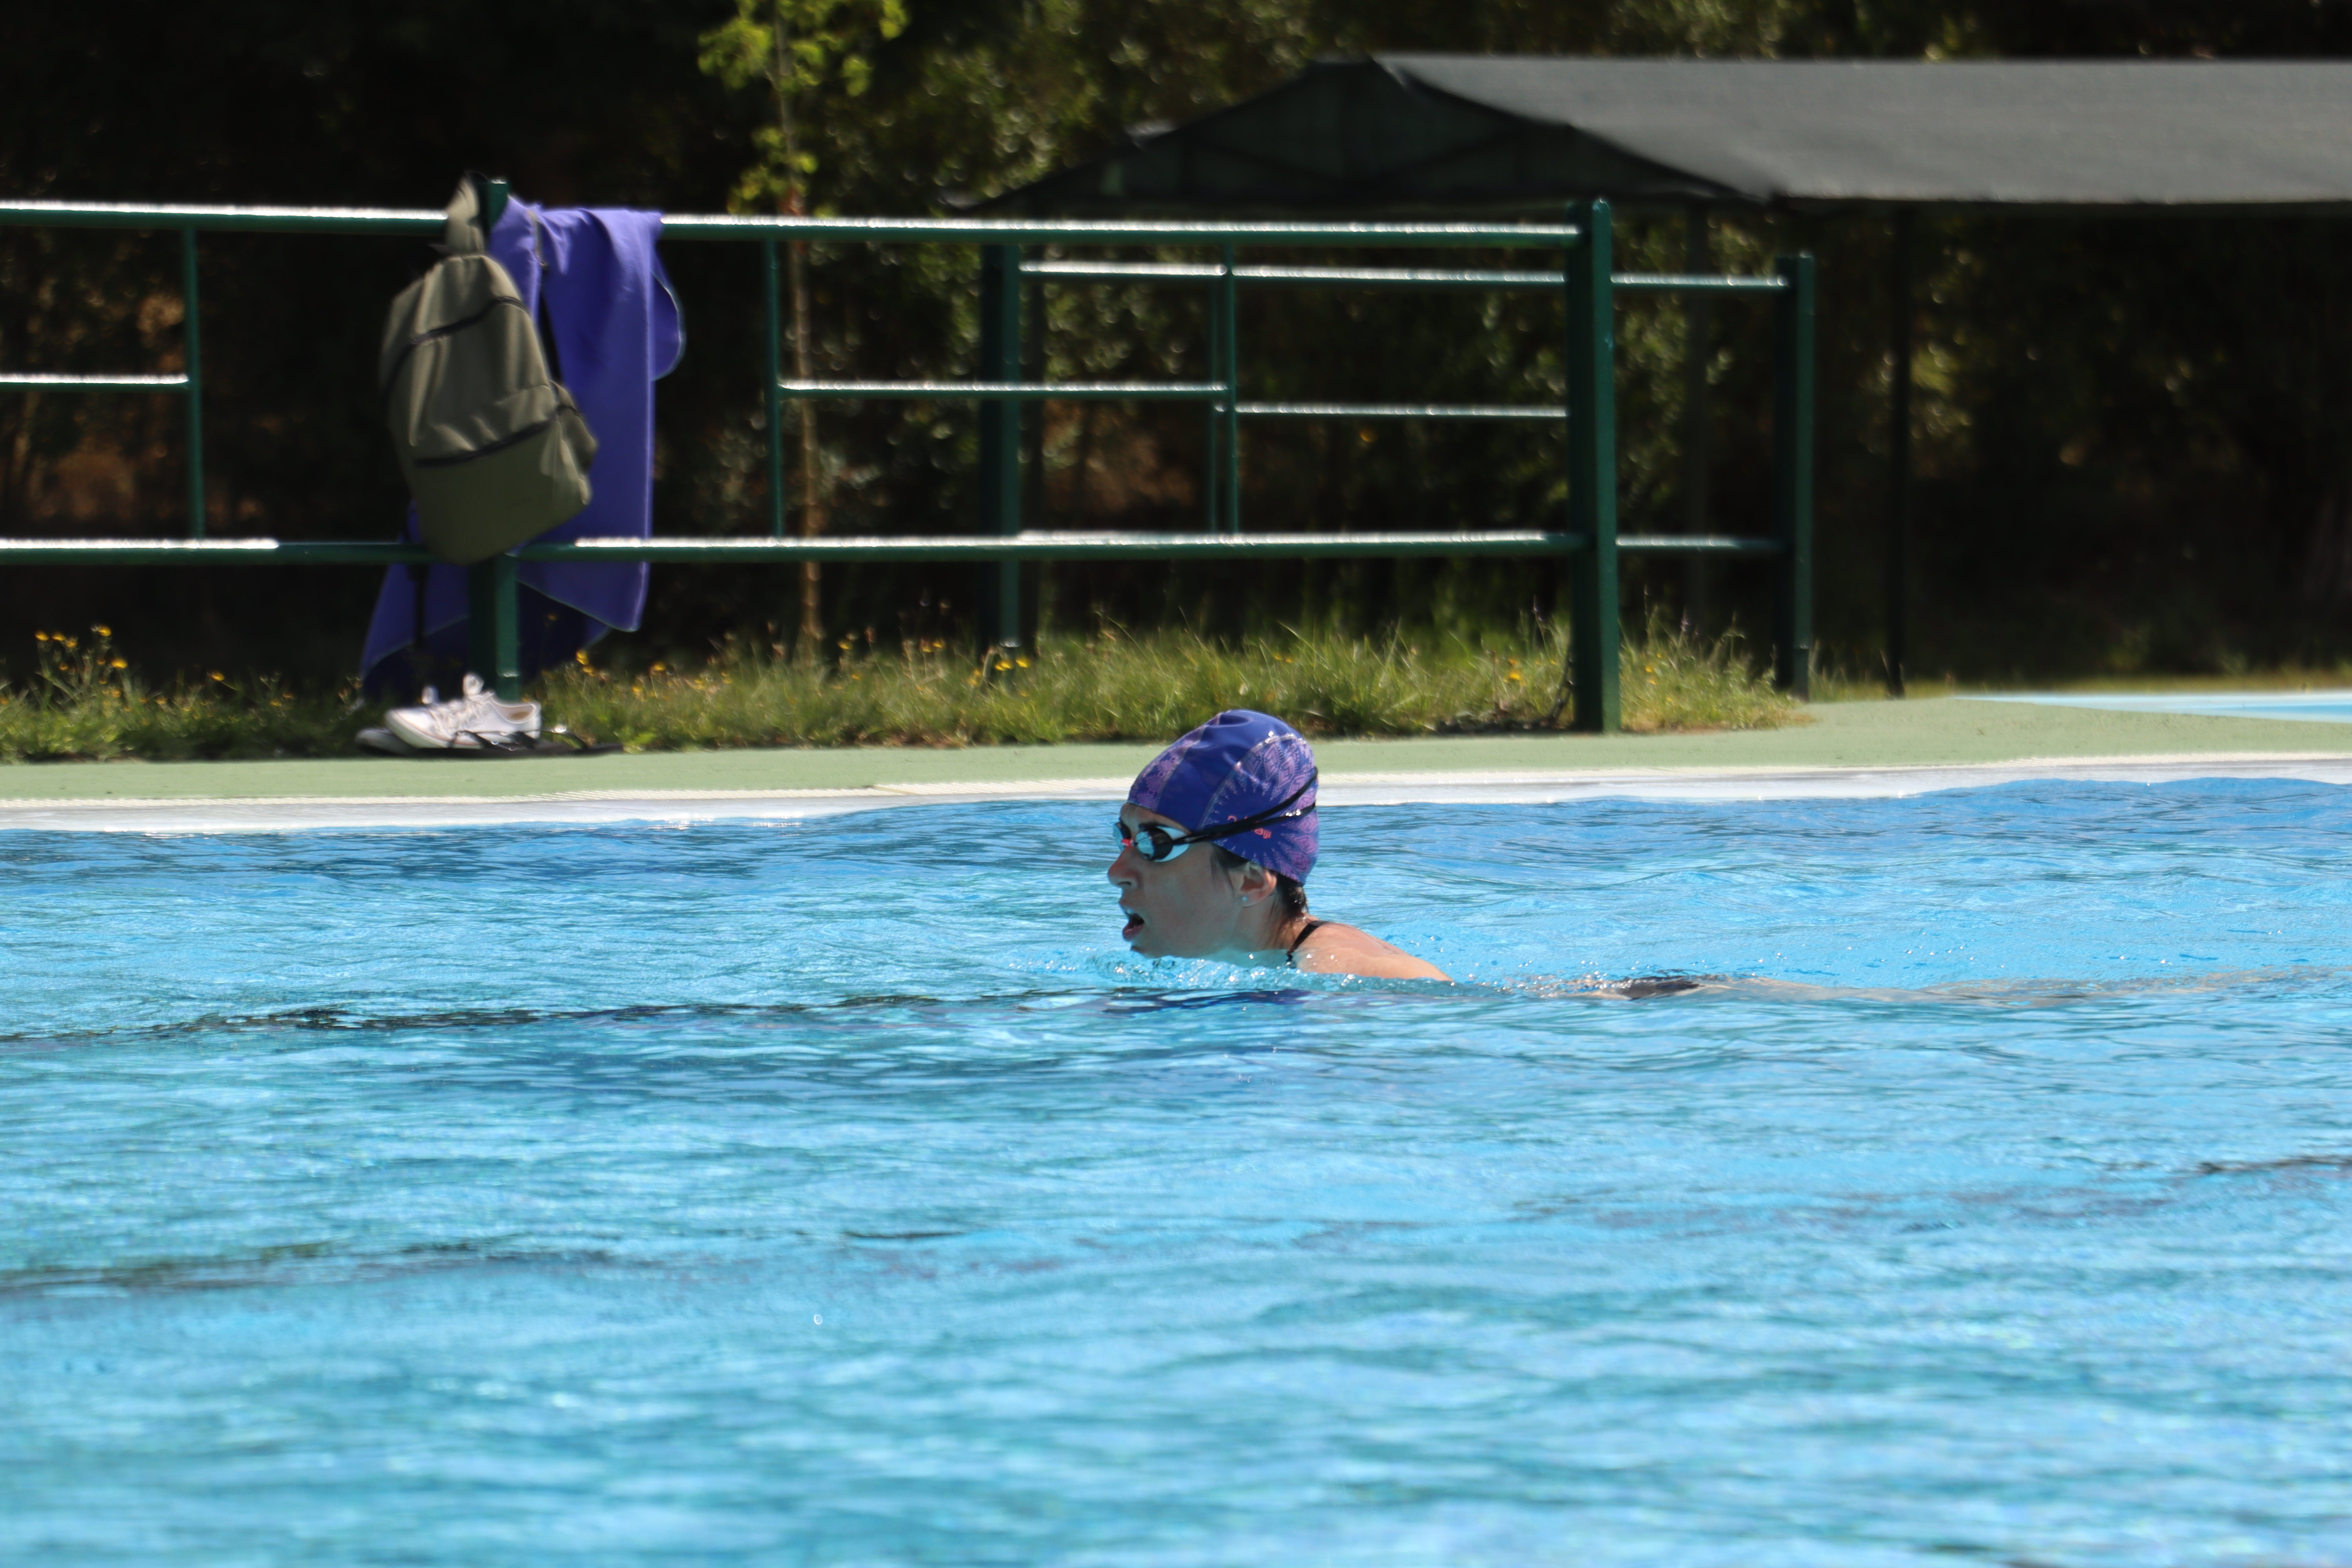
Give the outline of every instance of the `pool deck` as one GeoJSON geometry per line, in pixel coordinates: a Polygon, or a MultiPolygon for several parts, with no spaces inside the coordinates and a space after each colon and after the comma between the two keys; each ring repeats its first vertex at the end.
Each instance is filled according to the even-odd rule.
{"type": "MultiPolygon", "coordinates": [[[[38,763],[0,767],[0,827],[105,828],[136,831],[796,816],[929,800],[1115,798],[1156,747],[1138,743],[939,749],[782,749],[539,759],[410,760],[364,757],[223,763],[38,763]]],[[[1320,742],[1318,747],[1328,805],[1454,799],[1549,801],[1604,795],[1679,798],[1902,795],[2031,778],[2072,777],[2158,780],[2204,776],[2284,776],[2352,784],[2352,724],[2112,711],[1933,698],[1819,705],[1810,724],[1775,731],[1644,736],[1503,735],[1320,742]]]]}

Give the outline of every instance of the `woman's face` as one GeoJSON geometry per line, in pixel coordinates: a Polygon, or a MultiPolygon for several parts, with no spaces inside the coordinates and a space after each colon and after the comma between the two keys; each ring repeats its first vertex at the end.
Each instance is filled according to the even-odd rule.
{"type": "MultiPolygon", "coordinates": [[[[1143,858],[1130,842],[1122,846],[1107,874],[1119,891],[1118,906],[1128,918],[1121,934],[1136,952],[1147,957],[1207,957],[1235,950],[1244,908],[1237,879],[1219,867],[1207,844],[1195,844],[1168,861],[1153,862],[1143,858]]],[[[1121,807],[1118,818],[1128,832],[1154,822],[1181,834],[1190,830],[1166,816],[1129,804],[1121,807]]]]}

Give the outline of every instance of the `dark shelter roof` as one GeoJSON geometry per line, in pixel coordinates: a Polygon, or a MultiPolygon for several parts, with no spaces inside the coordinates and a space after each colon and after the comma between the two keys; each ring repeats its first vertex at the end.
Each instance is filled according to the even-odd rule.
{"type": "Polygon", "coordinates": [[[993,211],[1062,215],[1327,210],[1530,208],[1595,195],[1629,205],[1723,203],[1813,210],[1861,206],[2311,210],[2352,207],[2352,62],[1774,61],[1390,55],[1321,63],[1269,91],[1175,129],[1134,131],[1123,147],[985,203],[993,211]]]}

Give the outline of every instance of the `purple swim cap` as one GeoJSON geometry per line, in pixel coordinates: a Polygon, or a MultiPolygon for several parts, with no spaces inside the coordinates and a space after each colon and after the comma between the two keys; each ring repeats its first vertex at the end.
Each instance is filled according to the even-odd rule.
{"type": "Polygon", "coordinates": [[[1128,803],[1165,815],[1193,833],[1281,809],[1306,813],[1212,841],[1248,860],[1304,883],[1316,860],[1318,840],[1313,752],[1307,741],[1286,722],[1261,712],[1227,710],[1171,743],[1139,774],[1129,794],[1128,803]]]}

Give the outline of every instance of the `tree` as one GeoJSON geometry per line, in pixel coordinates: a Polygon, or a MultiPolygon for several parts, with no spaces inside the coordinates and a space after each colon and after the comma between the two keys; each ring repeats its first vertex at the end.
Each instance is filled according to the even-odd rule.
{"type": "MultiPolygon", "coordinates": [[[[730,195],[730,210],[747,213],[769,205],[784,216],[805,216],[810,210],[807,184],[819,163],[799,132],[803,100],[831,85],[850,97],[862,96],[871,79],[870,47],[898,36],[906,27],[905,0],[736,0],[736,16],[701,35],[700,68],[735,89],[763,83],[773,96],[776,121],[754,132],[755,160],[730,195]]],[[[824,489],[814,404],[798,400],[801,442],[802,535],[811,538],[824,531],[824,489]]],[[[806,273],[806,242],[795,240],[787,248],[795,379],[812,378],[812,328],[806,273]]],[[[803,563],[799,639],[804,651],[814,654],[822,638],[821,566],[813,560],[803,563]]]]}

